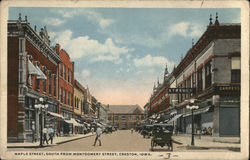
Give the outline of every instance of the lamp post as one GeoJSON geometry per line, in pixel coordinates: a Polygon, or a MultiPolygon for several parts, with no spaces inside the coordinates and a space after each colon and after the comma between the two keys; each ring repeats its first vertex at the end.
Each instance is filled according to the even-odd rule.
{"type": "Polygon", "coordinates": [[[43,118],[43,112],[46,111],[47,107],[48,109],[48,103],[47,105],[44,99],[45,98],[40,97],[42,98],[39,98],[39,100],[35,105],[34,107],[40,111],[39,117],[40,127],[40,144],[41,148],[43,146],[42,142],[43,132],[42,134],[43,130],[43,122],[42,124],[43,118]]]}
{"type": "Polygon", "coordinates": [[[198,109],[199,107],[200,106],[196,106],[194,103],[196,99],[190,99],[189,103],[186,107],[186,108],[191,110],[192,116],[192,134],[191,145],[194,146],[194,120],[193,111],[194,109],[198,109]]]}

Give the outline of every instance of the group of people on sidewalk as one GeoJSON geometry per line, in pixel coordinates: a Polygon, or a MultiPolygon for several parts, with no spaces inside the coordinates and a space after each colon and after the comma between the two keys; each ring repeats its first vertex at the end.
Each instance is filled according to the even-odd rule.
{"type": "Polygon", "coordinates": [[[48,141],[52,142],[50,144],[53,144],[54,131],[55,130],[51,127],[48,128],[44,127],[43,132],[43,145],[46,141],[47,145],[48,143],[49,145],[48,141]]]}

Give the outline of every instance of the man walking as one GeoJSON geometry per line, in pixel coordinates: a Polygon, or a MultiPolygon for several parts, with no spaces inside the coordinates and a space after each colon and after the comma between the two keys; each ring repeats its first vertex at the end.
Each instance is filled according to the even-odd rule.
{"type": "Polygon", "coordinates": [[[49,137],[48,142],[50,139],[52,145],[53,143],[54,131],[52,127],[51,126],[48,130],[49,137]]]}
{"type": "Polygon", "coordinates": [[[44,145],[45,140],[48,145],[48,141],[47,136],[48,132],[46,127],[44,127],[43,130],[43,143],[44,145]]]}
{"type": "Polygon", "coordinates": [[[95,141],[93,146],[95,146],[98,139],[99,143],[99,146],[101,146],[101,142],[100,138],[101,132],[102,132],[100,127],[98,126],[96,130],[96,136],[95,141]]]}

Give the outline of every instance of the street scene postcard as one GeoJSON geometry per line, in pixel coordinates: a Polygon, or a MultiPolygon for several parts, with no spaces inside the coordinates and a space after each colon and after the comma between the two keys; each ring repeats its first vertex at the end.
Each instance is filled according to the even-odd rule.
{"type": "Polygon", "coordinates": [[[209,1],[205,0],[195,1],[132,1],[128,0],[112,1],[84,1],[78,0],[66,1],[26,1],[6,0],[1,2],[1,54],[0,59],[1,63],[1,96],[0,159],[98,159],[149,159],[248,159],[249,151],[249,3],[245,1],[209,1]]]}

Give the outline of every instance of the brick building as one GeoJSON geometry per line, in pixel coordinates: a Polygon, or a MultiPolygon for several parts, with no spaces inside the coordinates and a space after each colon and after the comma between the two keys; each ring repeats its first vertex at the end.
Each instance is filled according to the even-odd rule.
{"type": "Polygon", "coordinates": [[[200,38],[185,55],[185,56],[173,71],[169,79],[170,88],[192,88],[194,92],[186,93],[177,92],[173,94],[168,93],[170,97],[169,106],[166,113],[170,118],[170,114],[175,115],[169,122],[173,122],[177,127],[179,132],[187,133],[191,133],[191,111],[186,107],[191,99],[195,99],[195,105],[199,106],[199,109],[194,110],[194,125],[195,131],[211,128],[213,136],[240,136],[240,67],[241,45],[241,24],[220,24],[218,20],[218,15],[213,25],[211,16],[210,18],[210,22],[206,30],[200,38]]]}
{"type": "Polygon", "coordinates": [[[58,83],[57,76],[57,67],[61,60],[54,50],[50,46],[50,42],[46,27],[42,28],[38,34],[35,29],[32,29],[29,24],[26,16],[24,21],[19,13],[19,20],[9,20],[8,25],[8,90],[7,102],[8,108],[8,127],[7,131],[8,141],[20,141],[18,142],[31,141],[33,138],[38,139],[40,134],[41,125],[44,126],[45,124],[56,125],[56,121],[49,121],[50,115],[56,116],[58,103],[57,98],[57,87],[58,83]],[[34,107],[39,100],[39,98],[43,98],[48,106],[48,108],[44,113],[52,113],[47,115],[34,107]]]}
{"type": "Polygon", "coordinates": [[[142,109],[139,105],[108,105],[108,121],[109,125],[116,126],[119,128],[117,129],[128,129],[135,128],[135,126],[142,123],[144,119],[144,112],[142,109]]]}
{"type": "MultiPolygon", "coordinates": [[[[85,89],[77,80],[73,80],[75,81],[74,88],[74,109],[75,119],[77,122],[81,122],[82,120],[82,116],[84,116],[84,95],[85,89]]],[[[78,133],[83,133],[84,128],[85,129],[83,125],[79,124],[80,125],[75,126],[75,131],[76,135],[78,133]]]]}
{"type": "Polygon", "coordinates": [[[59,44],[58,43],[55,47],[56,52],[60,57],[62,61],[63,62],[59,64],[58,70],[59,90],[59,94],[58,99],[60,103],[59,104],[59,109],[58,113],[64,117],[64,120],[61,120],[59,126],[58,124],[58,129],[60,129],[60,134],[73,134],[74,132],[73,124],[74,122],[74,111],[74,97],[73,99],[74,93],[74,62],[71,62],[69,55],[64,49],[61,49],[59,44]]]}

